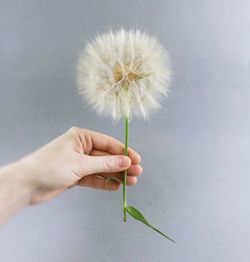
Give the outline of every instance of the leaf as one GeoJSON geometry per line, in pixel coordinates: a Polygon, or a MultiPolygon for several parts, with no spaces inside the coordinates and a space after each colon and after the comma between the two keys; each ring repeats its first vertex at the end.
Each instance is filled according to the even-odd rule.
{"type": "Polygon", "coordinates": [[[129,205],[126,209],[128,214],[129,214],[135,219],[143,223],[149,227],[163,236],[174,243],[176,242],[171,238],[163,233],[159,230],[148,223],[148,222],[141,212],[134,207],[130,206],[129,205]]]}
{"type": "Polygon", "coordinates": [[[106,178],[106,181],[115,181],[121,183],[123,182],[118,179],[114,177],[109,176],[109,177],[106,178]]]}
{"type": "Polygon", "coordinates": [[[135,208],[131,206],[128,206],[126,209],[129,214],[134,218],[137,220],[138,220],[147,225],[149,225],[149,224],[143,215],[135,208]]]}

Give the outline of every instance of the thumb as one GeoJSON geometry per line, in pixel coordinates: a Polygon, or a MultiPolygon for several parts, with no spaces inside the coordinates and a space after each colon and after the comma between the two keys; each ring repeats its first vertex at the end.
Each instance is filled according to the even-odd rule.
{"type": "Polygon", "coordinates": [[[119,172],[125,170],[129,168],[131,164],[131,161],[129,157],[122,155],[114,155],[112,156],[85,156],[84,160],[82,164],[83,166],[83,170],[85,170],[87,176],[88,175],[96,173],[106,173],[119,172]]]}

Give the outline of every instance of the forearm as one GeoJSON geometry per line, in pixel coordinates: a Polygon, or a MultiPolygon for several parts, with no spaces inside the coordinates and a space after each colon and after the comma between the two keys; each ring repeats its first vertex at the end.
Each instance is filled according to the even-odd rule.
{"type": "Polygon", "coordinates": [[[29,204],[32,193],[32,187],[30,182],[29,184],[29,177],[30,175],[28,171],[24,168],[20,162],[16,162],[16,163],[0,168],[0,227],[6,222],[14,215],[18,212],[25,206],[29,204]]]}

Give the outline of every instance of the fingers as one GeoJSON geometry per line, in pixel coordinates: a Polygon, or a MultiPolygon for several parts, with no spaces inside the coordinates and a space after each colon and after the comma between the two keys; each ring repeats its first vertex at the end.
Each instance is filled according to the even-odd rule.
{"type": "Polygon", "coordinates": [[[112,137],[99,133],[93,131],[89,131],[91,136],[94,149],[105,151],[109,152],[109,153],[118,155],[121,154],[121,153],[123,149],[123,144],[119,141],[112,137]]]}
{"type": "MultiPolygon", "coordinates": [[[[90,131],[91,141],[92,139],[93,148],[96,150],[107,152],[108,152],[111,154],[117,155],[121,155],[124,154],[124,146],[121,142],[114,138],[103,134],[92,131],[90,131]]],[[[141,162],[141,158],[139,154],[133,150],[129,148],[129,156],[134,163],[139,163],[141,162]]]]}
{"type": "MultiPolygon", "coordinates": [[[[129,152],[128,152],[129,154],[128,155],[131,160],[132,164],[140,164],[141,160],[141,158],[139,154],[132,149],[129,148],[129,152]]],[[[111,155],[111,153],[106,151],[96,150],[98,149],[93,149],[90,153],[90,155],[95,156],[100,156],[111,155]]],[[[121,155],[125,153],[123,151],[119,153],[121,154],[121,155]]]]}
{"type": "MultiPolygon", "coordinates": [[[[141,166],[139,165],[130,158],[132,163],[128,170],[128,175],[135,176],[139,176],[142,172],[143,171],[141,166]]],[[[91,155],[94,156],[110,156],[110,153],[97,150],[92,150],[91,155]]]]}
{"type": "MultiPolygon", "coordinates": [[[[142,174],[142,167],[138,165],[131,165],[128,170],[128,176],[134,176],[136,177],[142,174]]],[[[124,172],[117,172],[113,173],[98,173],[102,176],[107,177],[112,176],[116,176],[117,178],[120,177],[122,178],[124,172]]]]}
{"type": "MultiPolygon", "coordinates": [[[[124,153],[124,146],[121,142],[114,138],[94,131],[80,128],[76,127],[73,127],[69,129],[68,133],[72,135],[73,133],[73,137],[78,137],[79,140],[82,145],[84,153],[88,154],[92,151],[101,151],[106,152],[112,155],[123,155],[124,153]]],[[[141,162],[141,158],[139,154],[135,151],[133,149],[129,148],[128,152],[128,156],[130,157],[132,162],[138,164],[141,162]]]]}
{"type": "MultiPolygon", "coordinates": [[[[77,184],[80,186],[92,187],[93,188],[106,190],[115,191],[119,189],[121,185],[119,182],[111,180],[107,180],[107,178],[97,175],[90,175],[85,177],[77,184]]],[[[136,177],[127,177],[127,185],[132,185],[136,184],[137,180],[136,177]]],[[[114,176],[113,176],[113,177],[117,178],[114,176]]]]}
{"type": "Polygon", "coordinates": [[[129,168],[131,164],[131,159],[123,155],[100,156],[94,156],[80,155],[80,163],[83,173],[82,175],[84,176],[97,173],[110,173],[119,172],[125,170],[129,168]]]}
{"type": "MultiPolygon", "coordinates": [[[[124,153],[124,146],[121,142],[114,138],[94,131],[80,128],[76,127],[73,127],[69,129],[67,133],[72,135],[73,133],[73,137],[77,137],[82,145],[84,153],[88,153],[87,154],[93,150],[97,150],[107,152],[113,155],[123,155],[124,153]]],[[[129,156],[134,163],[138,163],[138,165],[141,161],[141,158],[139,154],[135,151],[134,150],[129,148],[129,156]]]]}
{"type": "Polygon", "coordinates": [[[134,176],[138,176],[142,174],[143,170],[143,168],[139,165],[131,165],[128,170],[128,175],[134,176]]]}
{"type": "Polygon", "coordinates": [[[119,189],[121,184],[121,183],[114,181],[109,181],[106,179],[95,175],[91,175],[83,178],[78,184],[80,186],[93,187],[93,188],[106,190],[115,191],[119,189]]]}
{"type": "Polygon", "coordinates": [[[128,155],[133,163],[136,164],[140,164],[141,162],[141,156],[137,152],[130,148],[128,150],[128,155]]]}
{"type": "MultiPolygon", "coordinates": [[[[109,178],[112,177],[119,180],[122,184],[123,179],[123,175],[124,177],[123,173],[100,173],[102,174],[97,174],[100,176],[105,178],[109,178]]],[[[135,185],[137,181],[137,177],[135,176],[128,175],[127,178],[127,185],[135,185]]]]}

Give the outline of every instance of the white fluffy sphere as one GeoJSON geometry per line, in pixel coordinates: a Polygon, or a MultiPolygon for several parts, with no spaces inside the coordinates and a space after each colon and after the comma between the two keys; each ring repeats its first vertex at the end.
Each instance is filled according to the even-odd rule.
{"type": "Polygon", "coordinates": [[[145,120],[155,108],[160,108],[159,100],[162,95],[167,95],[168,90],[171,77],[171,73],[168,54],[161,44],[156,39],[138,30],[134,30],[126,31],[122,29],[116,32],[111,31],[95,38],[95,40],[89,44],[79,58],[77,70],[77,76],[78,88],[85,101],[93,107],[98,113],[106,115],[111,115],[113,119],[118,120],[123,117],[142,116],[145,120]]]}

